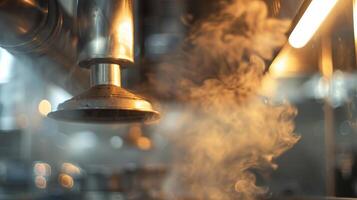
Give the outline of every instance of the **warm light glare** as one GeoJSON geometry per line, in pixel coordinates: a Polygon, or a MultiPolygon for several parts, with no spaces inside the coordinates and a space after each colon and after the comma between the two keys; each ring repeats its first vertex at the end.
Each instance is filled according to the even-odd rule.
{"type": "Polygon", "coordinates": [[[274,60],[270,66],[269,69],[269,74],[273,76],[271,77],[285,77],[290,76],[296,74],[296,71],[298,71],[301,69],[296,67],[297,61],[295,55],[294,57],[294,52],[290,51],[293,49],[290,47],[286,47],[281,50],[279,54],[274,60]]]}
{"type": "Polygon", "coordinates": [[[354,31],[355,45],[356,53],[357,51],[357,0],[353,0],[353,19],[354,31]]]}
{"type": "Polygon", "coordinates": [[[278,96],[278,81],[275,77],[270,74],[268,74],[263,78],[261,86],[258,92],[259,92],[260,95],[264,97],[274,98],[274,97],[278,96]]]}
{"type": "Polygon", "coordinates": [[[142,133],[141,126],[137,124],[132,124],[134,125],[131,125],[129,129],[129,133],[128,136],[131,141],[138,141],[136,140],[142,136],[142,133]]]}
{"type": "Polygon", "coordinates": [[[116,37],[116,43],[118,44],[115,50],[115,53],[118,58],[122,58],[127,59],[133,61],[134,33],[134,28],[133,17],[132,8],[129,0],[124,0],[120,9],[120,10],[115,17],[116,37]]]}
{"type": "Polygon", "coordinates": [[[326,79],[330,79],[332,77],[333,71],[333,65],[332,50],[332,46],[330,38],[324,37],[321,44],[322,45],[321,50],[321,58],[320,69],[322,74],[326,79]]]}
{"type": "Polygon", "coordinates": [[[140,149],[145,150],[149,150],[151,148],[152,144],[150,139],[146,137],[140,137],[137,141],[137,145],[140,149]]]}
{"type": "Polygon", "coordinates": [[[74,185],[74,181],[72,177],[66,174],[60,174],[59,179],[59,183],[60,183],[62,187],[69,189],[71,189],[74,185]]]}
{"type": "Polygon", "coordinates": [[[35,4],[33,0],[23,0],[23,2],[27,4],[35,7],[39,5],[36,5],[36,2],[35,4]]]}
{"type": "Polygon", "coordinates": [[[331,11],[336,4],[338,0],[312,0],[312,1],[302,17],[291,34],[289,38],[289,42],[293,47],[297,48],[301,48],[305,46],[313,36],[316,32],[322,23],[331,11]]]}
{"type": "Polygon", "coordinates": [[[75,165],[71,163],[63,163],[62,166],[62,171],[68,174],[75,175],[79,175],[81,173],[81,169],[75,165]]]}
{"type": "Polygon", "coordinates": [[[39,103],[38,108],[38,110],[41,115],[43,116],[47,116],[47,114],[51,112],[52,108],[51,103],[47,100],[43,100],[39,103]]]}
{"type": "Polygon", "coordinates": [[[276,75],[283,74],[286,70],[288,66],[287,67],[288,61],[288,57],[286,56],[282,56],[275,59],[275,60],[272,64],[270,68],[270,70],[271,74],[276,75]]]}

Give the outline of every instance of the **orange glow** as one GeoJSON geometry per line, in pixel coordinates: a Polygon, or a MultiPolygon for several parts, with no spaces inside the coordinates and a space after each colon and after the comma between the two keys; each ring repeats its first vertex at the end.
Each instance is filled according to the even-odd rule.
{"type": "Polygon", "coordinates": [[[324,37],[322,40],[321,47],[321,58],[320,69],[322,74],[326,79],[330,79],[333,73],[333,66],[331,41],[328,37],[324,37]]]}
{"type": "Polygon", "coordinates": [[[151,106],[147,104],[149,103],[142,101],[139,101],[135,102],[135,108],[136,106],[139,110],[140,108],[145,110],[148,106],[151,106]]]}
{"type": "Polygon", "coordinates": [[[37,188],[44,189],[47,187],[47,183],[46,179],[42,176],[36,176],[35,179],[35,184],[37,188]]]}
{"type": "Polygon", "coordinates": [[[36,163],[34,166],[34,174],[37,176],[50,176],[51,174],[51,168],[49,164],[45,163],[36,163]]]}
{"type": "Polygon", "coordinates": [[[355,45],[356,53],[357,51],[357,0],[353,0],[353,19],[354,31],[355,45]]]}
{"type": "Polygon", "coordinates": [[[144,150],[148,150],[152,147],[152,143],[150,139],[146,137],[140,137],[137,141],[137,145],[140,149],[144,150]]]}
{"type": "Polygon", "coordinates": [[[289,38],[289,43],[295,48],[301,48],[305,46],[310,40],[314,35],[336,4],[339,0],[312,0],[309,6],[294,29],[289,38]]]}
{"type": "Polygon", "coordinates": [[[32,6],[36,7],[39,5],[36,5],[36,2],[35,4],[33,0],[23,0],[23,2],[27,4],[32,6]]]}
{"type": "Polygon", "coordinates": [[[141,128],[139,124],[133,124],[134,125],[131,125],[129,130],[129,134],[128,136],[130,141],[131,139],[132,143],[134,141],[138,141],[136,140],[142,136],[142,132],[141,128]]]}
{"type": "Polygon", "coordinates": [[[268,97],[273,97],[277,95],[278,83],[277,79],[272,76],[269,74],[268,74],[263,78],[261,86],[259,91],[258,91],[261,96],[268,97]]]}
{"type": "Polygon", "coordinates": [[[74,184],[74,181],[72,177],[66,174],[60,174],[59,178],[59,182],[61,185],[62,186],[65,188],[69,189],[73,188],[74,184]]]}
{"type": "Polygon", "coordinates": [[[43,116],[47,116],[47,114],[51,112],[52,108],[52,107],[51,103],[47,100],[43,99],[45,100],[43,100],[39,103],[38,108],[39,113],[43,116]]]}
{"type": "Polygon", "coordinates": [[[68,174],[70,174],[74,175],[79,174],[81,173],[81,169],[73,164],[71,163],[63,163],[62,166],[62,171],[68,174]]]}
{"type": "Polygon", "coordinates": [[[283,74],[286,70],[288,66],[288,62],[289,60],[287,55],[283,55],[285,56],[281,56],[276,59],[272,64],[270,68],[270,72],[275,75],[283,74]]]}
{"type": "Polygon", "coordinates": [[[297,68],[297,62],[298,64],[297,58],[293,55],[295,55],[291,46],[285,46],[281,51],[278,56],[274,59],[273,63],[271,64],[269,68],[269,72],[272,76],[273,77],[285,77],[291,75],[293,75],[300,70],[298,66],[297,68]]]}
{"type": "Polygon", "coordinates": [[[134,61],[133,51],[134,41],[134,29],[133,20],[132,1],[130,0],[123,0],[123,2],[116,15],[115,18],[114,22],[116,38],[115,37],[117,46],[115,47],[114,56],[132,61],[134,61]]]}

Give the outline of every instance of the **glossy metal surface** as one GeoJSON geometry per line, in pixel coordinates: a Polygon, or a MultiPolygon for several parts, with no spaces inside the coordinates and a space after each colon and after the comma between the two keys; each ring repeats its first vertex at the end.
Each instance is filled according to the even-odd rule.
{"type": "Polygon", "coordinates": [[[1,8],[0,17],[0,28],[5,31],[0,35],[0,40],[3,45],[12,45],[19,44],[23,42],[21,39],[28,38],[28,39],[32,37],[46,24],[46,20],[48,17],[49,2],[44,0],[35,1],[33,0],[24,1],[14,0],[2,0],[0,3],[0,10],[1,8]]]}
{"type": "Polygon", "coordinates": [[[123,65],[134,62],[133,52],[134,38],[133,23],[132,0],[79,0],[78,6],[79,30],[78,60],[81,67],[90,68],[91,72],[91,87],[88,91],[65,102],[59,106],[57,111],[49,114],[49,117],[59,120],[75,122],[98,123],[114,123],[147,122],[155,120],[159,118],[159,114],[153,109],[151,104],[146,100],[120,87],[121,85],[120,69],[123,65]]]}
{"type": "Polygon", "coordinates": [[[120,66],[115,64],[96,64],[98,65],[91,66],[91,86],[102,85],[114,85],[120,87],[121,85],[121,79],[120,66]]]}
{"type": "Polygon", "coordinates": [[[71,99],[59,105],[58,110],[49,114],[48,116],[55,119],[64,121],[88,123],[120,123],[143,122],[150,122],[158,119],[159,115],[158,112],[154,111],[151,105],[147,100],[124,89],[113,85],[99,85],[92,88],[82,94],[71,99]]]}
{"type": "Polygon", "coordinates": [[[36,0],[14,0],[12,1],[9,0],[0,2],[0,25],[2,32],[0,39],[0,46],[14,52],[34,52],[43,50],[48,48],[48,45],[56,39],[58,39],[58,34],[60,33],[63,22],[62,14],[56,1],[36,0]]]}
{"type": "Polygon", "coordinates": [[[34,70],[39,71],[44,78],[66,89],[72,93],[78,93],[79,89],[87,87],[88,83],[89,73],[77,68],[77,43],[78,39],[75,29],[76,20],[66,14],[56,0],[0,0],[0,47],[4,48],[13,53],[20,60],[22,56],[29,57],[34,60],[34,70]]]}
{"type": "Polygon", "coordinates": [[[133,16],[133,4],[132,0],[111,0],[107,1],[99,0],[79,0],[78,5],[79,31],[79,46],[78,50],[79,56],[79,65],[83,67],[89,67],[97,63],[126,64],[130,63],[134,61],[133,51],[134,39],[133,16]]]}
{"type": "MultiPolygon", "coordinates": [[[[120,83],[120,69],[119,64],[125,64],[133,61],[133,29],[132,2],[128,0],[95,1],[84,0],[79,7],[81,44],[79,50],[82,53],[79,62],[86,67],[91,67],[91,82],[93,87],[87,92],[68,101],[61,105],[58,111],[50,114],[53,118],[71,121],[98,122],[123,122],[144,121],[158,118],[158,113],[152,109],[151,104],[145,100],[119,87],[120,83]]],[[[66,84],[62,76],[75,76],[77,83],[84,79],[88,81],[88,73],[76,70],[77,56],[77,34],[73,29],[75,21],[66,16],[56,0],[0,0],[0,46],[14,53],[26,53],[30,55],[37,55],[36,63],[47,64],[46,68],[41,70],[44,76],[53,78],[62,84],[66,84]]]]}

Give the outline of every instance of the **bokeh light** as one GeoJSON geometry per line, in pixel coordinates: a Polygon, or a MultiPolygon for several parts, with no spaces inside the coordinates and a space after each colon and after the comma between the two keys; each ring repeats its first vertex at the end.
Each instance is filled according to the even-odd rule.
{"type": "Polygon", "coordinates": [[[71,163],[63,163],[62,166],[62,171],[68,174],[74,175],[78,175],[81,174],[81,169],[77,166],[71,163]]]}
{"type": "Polygon", "coordinates": [[[140,137],[137,141],[137,146],[142,150],[147,150],[151,149],[152,145],[152,143],[150,139],[146,137],[140,137]]]}
{"type": "Polygon", "coordinates": [[[110,140],[110,143],[112,147],[116,149],[120,149],[123,145],[123,139],[122,141],[121,137],[117,136],[113,136],[110,140]]]}
{"type": "Polygon", "coordinates": [[[41,176],[36,176],[35,179],[35,184],[37,188],[41,189],[45,189],[47,186],[47,181],[45,177],[41,176]]]}
{"type": "Polygon", "coordinates": [[[45,99],[43,100],[39,103],[38,108],[39,113],[43,116],[47,116],[47,114],[51,112],[52,108],[52,106],[50,102],[47,100],[45,99]]]}
{"type": "Polygon", "coordinates": [[[34,174],[37,176],[50,176],[51,174],[51,166],[49,164],[45,163],[36,163],[34,166],[34,174]]]}
{"type": "Polygon", "coordinates": [[[59,177],[59,182],[62,187],[69,189],[73,188],[74,184],[74,180],[73,179],[70,175],[64,174],[60,174],[59,177]]]}

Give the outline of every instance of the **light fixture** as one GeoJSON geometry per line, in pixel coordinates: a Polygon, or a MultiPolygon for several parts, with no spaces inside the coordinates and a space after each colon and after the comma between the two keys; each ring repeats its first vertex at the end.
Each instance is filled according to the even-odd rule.
{"type": "Polygon", "coordinates": [[[312,0],[312,1],[301,18],[292,32],[289,38],[289,44],[295,48],[301,48],[305,46],[310,40],[314,35],[331,11],[335,6],[338,0],[312,0]]]}
{"type": "Polygon", "coordinates": [[[353,21],[354,31],[355,47],[356,53],[357,51],[357,0],[353,0],[353,21]]]}

